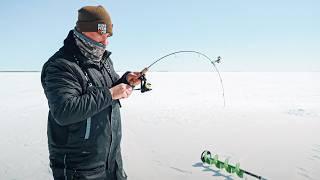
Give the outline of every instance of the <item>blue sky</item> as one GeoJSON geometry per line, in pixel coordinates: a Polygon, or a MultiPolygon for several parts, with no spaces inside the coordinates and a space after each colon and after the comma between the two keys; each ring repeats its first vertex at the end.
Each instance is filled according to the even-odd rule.
{"type": "MultiPolygon", "coordinates": [[[[0,23],[1,30],[0,37],[2,41],[0,49],[1,53],[0,70],[40,70],[44,62],[61,47],[64,39],[68,33],[75,25],[78,9],[86,5],[103,5],[110,12],[114,26],[114,35],[110,40],[108,49],[113,52],[112,56],[116,69],[120,71],[131,70],[140,70],[152,63],[157,58],[171,52],[179,50],[194,50],[202,52],[213,58],[219,55],[224,58],[218,68],[222,71],[320,71],[320,2],[315,0],[281,0],[256,1],[252,0],[230,0],[224,1],[210,0],[184,1],[180,0],[172,1],[167,0],[157,1],[144,0],[130,1],[115,1],[107,0],[103,1],[81,0],[77,1],[73,0],[64,1],[60,0],[50,1],[31,0],[25,1],[12,0],[1,2],[0,23]]],[[[193,55],[178,55],[158,64],[153,70],[191,70],[195,71],[208,70],[208,65],[197,56],[193,55]]]]}

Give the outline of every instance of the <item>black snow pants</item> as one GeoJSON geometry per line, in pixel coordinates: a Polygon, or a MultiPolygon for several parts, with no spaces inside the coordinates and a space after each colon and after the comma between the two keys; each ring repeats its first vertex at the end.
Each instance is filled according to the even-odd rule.
{"type": "Polygon", "coordinates": [[[87,169],[75,170],[60,168],[55,168],[51,167],[54,179],[55,180],[117,180],[116,173],[116,171],[112,172],[110,172],[107,170],[106,170],[104,166],[103,166],[92,169],[87,169]]]}

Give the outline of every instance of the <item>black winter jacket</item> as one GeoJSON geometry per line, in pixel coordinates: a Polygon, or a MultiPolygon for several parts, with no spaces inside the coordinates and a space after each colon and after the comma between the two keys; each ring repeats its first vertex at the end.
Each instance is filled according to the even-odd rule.
{"type": "Polygon", "coordinates": [[[105,166],[108,171],[113,172],[117,170],[117,175],[122,176],[117,179],[125,179],[125,174],[123,169],[120,145],[121,134],[120,102],[112,99],[109,89],[114,86],[120,83],[127,83],[126,78],[126,73],[121,79],[115,71],[111,60],[109,57],[111,53],[106,51],[100,64],[86,59],[81,53],[75,42],[72,31],[70,31],[68,36],[64,41],[64,46],[56,53],[44,64],[41,75],[41,80],[44,91],[48,101],[49,108],[47,132],[51,167],[71,169],[87,169],[105,166]]]}

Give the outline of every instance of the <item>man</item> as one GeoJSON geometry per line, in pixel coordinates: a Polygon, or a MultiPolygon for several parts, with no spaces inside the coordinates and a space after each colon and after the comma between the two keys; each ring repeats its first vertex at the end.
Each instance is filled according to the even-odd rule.
{"type": "Polygon", "coordinates": [[[42,85],[49,104],[48,127],[47,131],[50,165],[55,180],[74,180],[78,179],[99,180],[125,180],[127,177],[123,169],[120,145],[121,138],[120,99],[129,97],[132,91],[132,86],[140,84],[140,72],[127,72],[120,78],[115,71],[110,56],[111,53],[105,50],[109,37],[113,34],[112,30],[113,26],[110,16],[102,6],[87,6],[82,8],[78,12],[78,18],[75,29],[70,31],[67,37],[64,41],[64,46],[45,63],[42,70],[41,79],[42,85]]]}

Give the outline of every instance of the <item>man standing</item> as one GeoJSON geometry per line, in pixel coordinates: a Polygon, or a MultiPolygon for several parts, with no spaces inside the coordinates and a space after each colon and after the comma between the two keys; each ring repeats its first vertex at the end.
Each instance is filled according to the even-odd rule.
{"type": "Polygon", "coordinates": [[[121,137],[120,99],[129,97],[132,91],[132,86],[140,84],[140,72],[127,72],[120,78],[115,71],[110,56],[111,53],[105,50],[109,37],[113,34],[112,30],[113,26],[111,19],[107,11],[101,6],[88,6],[81,8],[78,12],[78,19],[75,29],[71,30],[65,40],[62,48],[57,52],[44,64],[41,75],[41,80],[44,91],[48,101],[49,109],[47,130],[50,165],[55,180],[74,180],[78,179],[83,180],[125,180],[127,177],[123,169],[120,145],[121,137]]]}

